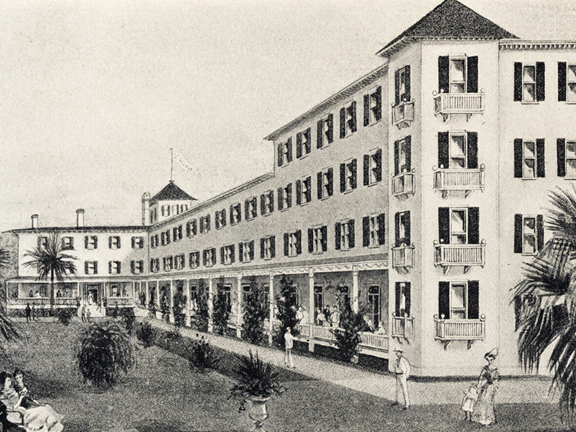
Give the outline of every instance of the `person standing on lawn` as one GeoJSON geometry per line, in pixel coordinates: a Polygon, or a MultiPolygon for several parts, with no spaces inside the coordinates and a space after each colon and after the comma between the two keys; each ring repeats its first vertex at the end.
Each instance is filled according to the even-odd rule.
{"type": "Polygon", "coordinates": [[[286,367],[295,368],[292,357],[293,340],[294,340],[293,336],[291,332],[291,328],[287,326],[286,332],[284,336],[285,342],[285,365],[286,367]]]}
{"type": "Polygon", "coordinates": [[[407,386],[407,380],[410,375],[410,364],[407,359],[403,355],[403,349],[398,347],[395,351],[397,357],[395,363],[396,385],[396,400],[392,403],[392,407],[393,406],[399,405],[400,393],[402,393],[404,401],[404,410],[409,409],[410,405],[407,386]]]}
{"type": "Polygon", "coordinates": [[[31,315],[32,311],[28,302],[27,305],[25,309],[25,314],[26,320],[28,323],[31,322],[31,315]]]}

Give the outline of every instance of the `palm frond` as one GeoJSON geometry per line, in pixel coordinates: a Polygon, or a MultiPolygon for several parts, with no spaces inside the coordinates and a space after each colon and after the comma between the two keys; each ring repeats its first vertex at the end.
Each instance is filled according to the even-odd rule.
{"type": "Polygon", "coordinates": [[[546,228],[553,232],[555,236],[572,241],[576,238],[576,186],[572,185],[572,191],[559,188],[555,191],[551,191],[549,197],[553,208],[548,209],[549,214],[546,223],[546,228]]]}
{"type": "Polygon", "coordinates": [[[10,254],[8,250],[1,248],[0,249],[0,268],[8,266],[10,263],[10,254]]]}

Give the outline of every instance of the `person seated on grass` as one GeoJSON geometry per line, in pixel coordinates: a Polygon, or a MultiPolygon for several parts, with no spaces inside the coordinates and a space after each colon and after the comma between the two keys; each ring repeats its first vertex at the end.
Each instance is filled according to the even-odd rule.
{"type": "Polygon", "coordinates": [[[45,432],[60,432],[64,429],[61,422],[62,416],[58,414],[48,405],[42,405],[26,408],[21,404],[25,396],[20,396],[13,386],[11,375],[6,372],[0,372],[0,401],[6,409],[6,413],[5,417],[0,419],[4,426],[16,425],[21,426],[28,432],[42,431],[45,432]]]}
{"type": "Polygon", "coordinates": [[[27,387],[24,382],[24,376],[23,372],[19,369],[15,369],[13,374],[14,380],[13,387],[18,393],[21,398],[22,396],[22,401],[20,405],[25,408],[29,408],[41,406],[41,404],[35,400],[31,398],[27,387]]]}

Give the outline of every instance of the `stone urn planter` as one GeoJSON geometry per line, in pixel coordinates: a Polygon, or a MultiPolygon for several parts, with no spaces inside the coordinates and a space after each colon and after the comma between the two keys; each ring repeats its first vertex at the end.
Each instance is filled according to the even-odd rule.
{"type": "Polygon", "coordinates": [[[253,421],[254,425],[253,432],[264,432],[263,425],[264,421],[268,418],[267,403],[270,399],[270,397],[265,398],[257,397],[252,396],[247,399],[250,401],[250,407],[248,413],[249,418],[253,421]]]}

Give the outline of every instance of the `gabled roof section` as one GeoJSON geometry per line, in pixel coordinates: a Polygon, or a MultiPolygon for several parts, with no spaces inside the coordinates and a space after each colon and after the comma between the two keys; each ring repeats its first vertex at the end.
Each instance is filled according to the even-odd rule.
{"type": "Polygon", "coordinates": [[[159,201],[166,200],[197,200],[185,192],[179,187],[175,184],[173,180],[169,180],[171,181],[158,193],[151,199],[150,204],[153,205],[159,201]]]}
{"type": "Polygon", "coordinates": [[[445,0],[438,6],[380,50],[377,55],[386,57],[396,51],[395,47],[414,40],[433,39],[470,39],[485,40],[516,39],[517,37],[474,11],[457,0],[445,0]]]}

